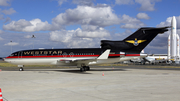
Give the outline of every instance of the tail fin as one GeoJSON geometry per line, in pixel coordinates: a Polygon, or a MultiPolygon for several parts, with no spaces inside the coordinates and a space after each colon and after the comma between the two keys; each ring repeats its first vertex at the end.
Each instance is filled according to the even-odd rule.
{"type": "Polygon", "coordinates": [[[126,38],[122,41],[113,41],[105,40],[101,40],[101,47],[104,48],[117,49],[123,51],[136,53],[140,53],[153,39],[157,36],[157,34],[166,32],[167,31],[169,30],[166,28],[170,28],[168,27],[156,28],[144,27],[146,28],[141,28],[139,29],[131,35],[126,38]]]}

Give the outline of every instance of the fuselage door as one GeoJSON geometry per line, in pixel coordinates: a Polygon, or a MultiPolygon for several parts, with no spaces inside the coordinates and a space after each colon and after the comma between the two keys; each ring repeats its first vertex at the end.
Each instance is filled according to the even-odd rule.
{"type": "Polygon", "coordinates": [[[125,52],[120,52],[120,57],[125,57],[125,52]]]}
{"type": "Polygon", "coordinates": [[[18,54],[18,58],[22,58],[22,52],[19,52],[18,54]]]}

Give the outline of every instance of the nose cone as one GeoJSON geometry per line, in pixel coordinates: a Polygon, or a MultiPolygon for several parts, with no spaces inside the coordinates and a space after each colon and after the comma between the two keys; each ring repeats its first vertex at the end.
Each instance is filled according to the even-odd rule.
{"type": "Polygon", "coordinates": [[[3,58],[3,61],[7,62],[6,58],[3,58]]]}
{"type": "Polygon", "coordinates": [[[175,16],[173,16],[171,22],[172,29],[176,29],[176,20],[175,16]]]}
{"type": "Polygon", "coordinates": [[[10,64],[10,60],[6,57],[2,59],[4,60],[2,61],[9,62],[10,64]]]}

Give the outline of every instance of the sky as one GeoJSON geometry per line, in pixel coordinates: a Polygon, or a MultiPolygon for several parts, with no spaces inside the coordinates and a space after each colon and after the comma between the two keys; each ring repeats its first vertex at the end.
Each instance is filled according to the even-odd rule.
{"type": "MultiPolygon", "coordinates": [[[[172,17],[175,16],[177,23],[177,33],[180,34],[180,11],[179,13],[180,5],[180,0],[0,0],[0,57],[5,57],[16,51],[30,49],[34,49],[43,48],[47,49],[68,48],[100,48],[100,40],[122,40],[130,35],[137,30],[142,27],[161,27],[170,26],[172,17]],[[36,38],[31,38],[33,34],[36,38]]],[[[159,35],[144,49],[145,53],[152,54],[167,54],[167,41],[170,31],[166,32],[166,33],[159,35]]]]}

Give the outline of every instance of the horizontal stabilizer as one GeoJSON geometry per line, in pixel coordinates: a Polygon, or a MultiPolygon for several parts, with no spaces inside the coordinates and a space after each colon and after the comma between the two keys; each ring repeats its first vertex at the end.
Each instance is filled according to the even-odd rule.
{"type": "Polygon", "coordinates": [[[110,53],[110,49],[107,49],[105,52],[100,55],[97,59],[108,59],[109,53],[110,53]]]}

